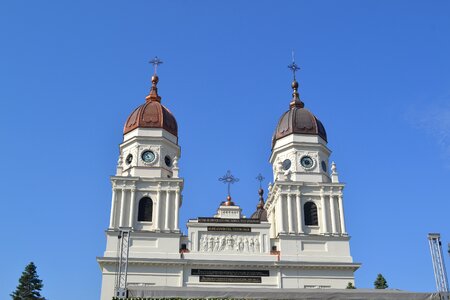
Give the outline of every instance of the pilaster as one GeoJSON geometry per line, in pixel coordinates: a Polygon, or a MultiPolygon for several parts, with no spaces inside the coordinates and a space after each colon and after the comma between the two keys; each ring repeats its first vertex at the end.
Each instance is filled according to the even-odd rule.
{"type": "Polygon", "coordinates": [[[332,233],[333,235],[337,234],[336,217],[335,203],[333,193],[334,192],[330,191],[329,200],[330,198],[330,213],[331,217],[332,233]]]}
{"type": "Polygon", "coordinates": [[[130,204],[130,208],[129,223],[129,227],[132,228],[134,227],[135,213],[135,205],[136,207],[135,194],[136,190],[134,187],[131,191],[130,204]]]}
{"type": "Polygon", "coordinates": [[[338,196],[338,200],[340,217],[341,233],[341,234],[346,235],[347,235],[345,223],[344,213],[343,202],[343,197],[342,190],[340,190],[338,196]]]}
{"type": "Polygon", "coordinates": [[[111,209],[110,220],[109,224],[109,228],[113,228],[115,227],[115,223],[116,207],[116,189],[114,186],[112,189],[112,194],[111,209]]]}
{"type": "Polygon", "coordinates": [[[299,234],[303,234],[303,217],[302,210],[301,197],[301,193],[300,188],[298,192],[296,195],[296,203],[297,221],[297,231],[299,234]]]}
{"type": "Polygon", "coordinates": [[[322,187],[320,192],[321,204],[322,207],[321,212],[322,221],[321,232],[323,234],[328,234],[328,225],[326,213],[326,205],[324,191],[323,187],[322,187]]]}

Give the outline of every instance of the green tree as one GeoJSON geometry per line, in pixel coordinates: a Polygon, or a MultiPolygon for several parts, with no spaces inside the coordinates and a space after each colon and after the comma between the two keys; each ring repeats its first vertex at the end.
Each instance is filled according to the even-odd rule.
{"type": "Polygon", "coordinates": [[[10,295],[13,300],[44,300],[46,299],[39,294],[43,286],[42,282],[39,278],[36,271],[36,267],[32,261],[26,267],[19,280],[19,284],[14,292],[10,295]]]}
{"type": "Polygon", "coordinates": [[[378,275],[374,283],[374,288],[377,289],[384,289],[388,288],[388,285],[386,280],[383,276],[382,274],[378,274],[378,275]]]}
{"type": "Polygon", "coordinates": [[[348,284],[346,288],[347,289],[356,289],[356,288],[353,284],[352,282],[348,282],[348,284]]]}

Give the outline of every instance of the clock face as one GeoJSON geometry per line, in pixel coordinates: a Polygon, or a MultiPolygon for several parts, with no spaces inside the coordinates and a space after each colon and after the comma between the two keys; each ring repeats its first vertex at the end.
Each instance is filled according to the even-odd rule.
{"type": "Polygon", "coordinates": [[[165,158],[165,163],[167,167],[171,167],[172,165],[172,158],[171,160],[170,156],[166,155],[165,158]]]}
{"type": "Polygon", "coordinates": [[[322,160],[321,164],[322,170],[325,172],[327,172],[327,166],[324,160],[323,162],[322,160]]]}
{"type": "Polygon", "coordinates": [[[126,159],[126,163],[127,165],[131,164],[131,163],[133,160],[133,155],[131,154],[129,154],[126,159]]]}
{"type": "Polygon", "coordinates": [[[154,152],[149,150],[147,150],[143,152],[141,158],[142,156],[143,161],[147,163],[150,163],[154,161],[156,157],[154,152]]]}
{"type": "Polygon", "coordinates": [[[309,156],[306,156],[302,157],[300,162],[302,166],[306,169],[309,169],[313,167],[314,165],[314,160],[309,156]]]}
{"type": "Polygon", "coordinates": [[[283,169],[285,170],[289,170],[291,166],[291,160],[287,159],[285,159],[282,164],[283,169]]]}

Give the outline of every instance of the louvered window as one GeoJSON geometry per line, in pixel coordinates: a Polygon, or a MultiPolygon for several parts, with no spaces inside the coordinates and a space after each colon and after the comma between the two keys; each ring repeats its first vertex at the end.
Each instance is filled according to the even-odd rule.
{"type": "Polygon", "coordinates": [[[153,206],[153,202],[150,198],[146,197],[145,197],[140,200],[139,204],[138,217],[138,221],[144,221],[151,222],[152,220],[153,206]]]}
{"type": "Polygon", "coordinates": [[[305,225],[313,226],[317,226],[318,224],[318,215],[317,206],[312,202],[309,202],[305,203],[304,207],[305,225]]]}

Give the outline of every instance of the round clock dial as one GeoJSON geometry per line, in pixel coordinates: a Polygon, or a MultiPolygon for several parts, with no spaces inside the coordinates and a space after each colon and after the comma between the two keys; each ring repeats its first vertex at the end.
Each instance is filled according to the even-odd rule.
{"type": "Polygon", "coordinates": [[[142,156],[143,161],[147,163],[153,162],[154,161],[156,157],[154,152],[149,150],[147,150],[143,152],[141,158],[142,156]]]}
{"type": "Polygon", "coordinates": [[[171,160],[170,156],[166,155],[165,158],[165,163],[167,167],[171,167],[172,165],[172,158],[171,160]]]}
{"type": "Polygon", "coordinates": [[[323,162],[322,160],[321,164],[322,170],[325,172],[327,172],[327,166],[324,160],[323,162]]]}
{"type": "Polygon", "coordinates": [[[314,160],[309,156],[306,156],[302,157],[300,162],[302,166],[306,169],[308,169],[312,168],[314,164],[314,160]]]}
{"type": "Polygon", "coordinates": [[[130,154],[126,157],[126,163],[127,165],[131,164],[131,163],[133,160],[133,156],[134,155],[130,154]]]}
{"type": "Polygon", "coordinates": [[[286,159],[282,162],[282,166],[284,170],[289,170],[291,166],[291,160],[287,159],[286,159]]]}

